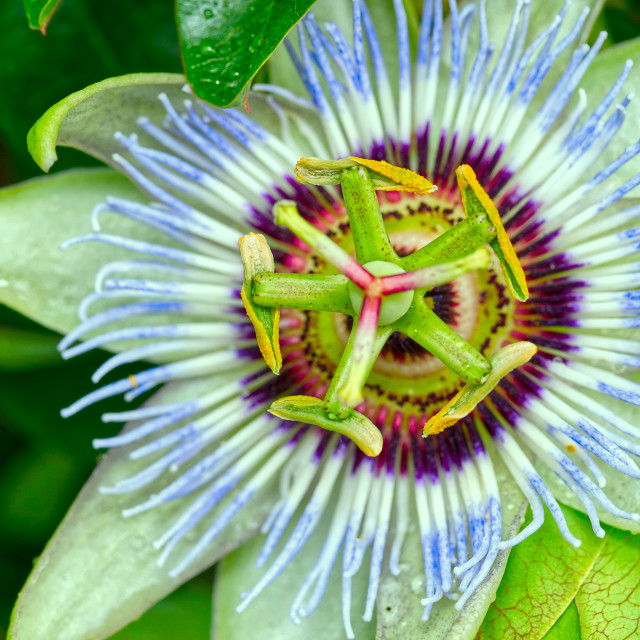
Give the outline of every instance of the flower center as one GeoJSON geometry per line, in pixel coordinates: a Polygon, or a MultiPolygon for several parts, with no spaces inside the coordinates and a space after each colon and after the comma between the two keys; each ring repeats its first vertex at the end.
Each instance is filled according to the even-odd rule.
{"type": "MultiPolygon", "coordinates": [[[[378,455],[382,447],[384,419],[370,420],[371,408],[366,401],[372,397],[395,405],[392,423],[398,429],[410,418],[405,405],[423,415],[436,412],[425,425],[425,433],[438,433],[469,413],[490,392],[504,374],[530,359],[536,346],[525,342],[509,345],[485,358],[483,352],[494,344],[480,332],[478,286],[474,286],[472,295],[455,280],[474,271],[485,274],[486,282],[497,282],[495,273],[489,275],[490,255],[485,245],[491,245],[512,296],[525,300],[528,294],[524,274],[495,207],[468,165],[456,170],[462,206],[450,208],[446,217],[435,218],[428,204],[418,214],[391,216],[387,225],[375,189],[416,192],[425,196],[436,187],[410,171],[381,162],[351,157],[337,162],[312,159],[302,159],[295,170],[299,180],[318,185],[341,184],[348,223],[326,210],[323,219],[336,222],[327,226],[316,217],[315,225],[301,216],[294,201],[281,201],[274,206],[275,224],[284,225],[323,259],[308,259],[314,265],[297,274],[275,274],[273,257],[263,237],[249,234],[240,243],[245,272],[242,298],[257,335],[260,348],[269,366],[278,374],[281,367],[279,325],[281,308],[306,310],[299,323],[307,343],[292,336],[285,339],[285,366],[292,371],[304,394],[275,400],[269,411],[282,418],[306,422],[349,436],[368,455],[378,455]],[[406,358],[409,354],[404,337],[413,341],[425,352],[413,349],[413,356],[424,358],[428,351],[445,365],[447,369],[430,366],[418,376],[407,376],[406,358]],[[471,338],[484,338],[476,347],[450,328],[456,321],[452,293],[460,288],[464,323],[471,338]],[[393,334],[393,338],[382,359],[395,352],[397,365],[405,364],[401,376],[393,368],[376,369],[376,361],[393,334]],[[351,317],[348,339],[342,340],[328,311],[351,317]],[[447,300],[451,313],[433,311],[447,300]],[[329,385],[317,372],[331,372],[329,385]],[[325,357],[332,361],[328,366],[320,361],[325,357]],[[397,250],[393,241],[404,244],[397,250]]],[[[297,326],[294,318],[286,316],[288,328],[297,326]]],[[[487,326],[508,326],[506,321],[487,326]]],[[[476,284],[476,275],[466,279],[476,284]]],[[[486,300],[489,291],[480,289],[486,300]]]]}

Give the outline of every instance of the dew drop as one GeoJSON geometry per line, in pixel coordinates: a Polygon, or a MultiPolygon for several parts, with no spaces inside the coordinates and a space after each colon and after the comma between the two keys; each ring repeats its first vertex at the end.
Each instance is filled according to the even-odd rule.
{"type": "Polygon", "coordinates": [[[205,9],[203,13],[204,17],[208,20],[213,18],[213,11],[210,9],[205,9]]]}

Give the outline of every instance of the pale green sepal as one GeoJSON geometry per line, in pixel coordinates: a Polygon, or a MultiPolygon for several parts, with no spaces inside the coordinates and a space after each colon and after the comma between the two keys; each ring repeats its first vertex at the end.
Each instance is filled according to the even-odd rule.
{"type": "MultiPolygon", "coordinates": [[[[593,456],[593,460],[604,476],[606,484],[603,490],[607,497],[619,508],[631,513],[640,513],[640,493],[637,489],[638,480],[629,477],[593,456]]],[[[563,481],[540,460],[535,466],[542,478],[559,502],[569,506],[584,513],[584,507],[575,494],[563,481]]],[[[625,519],[610,513],[594,501],[600,522],[635,533],[640,533],[640,520],[625,519]]],[[[631,456],[634,460],[640,467],[640,458],[631,456]]]]}
{"type": "MultiPolygon", "coordinates": [[[[192,498],[174,501],[129,518],[122,518],[121,511],[145,500],[169,481],[164,476],[141,491],[116,495],[100,494],[99,487],[110,486],[147,466],[148,460],[131,461],[128,456],[132,446],[109,451],[103,458],[40,557],[19,597],[13,616],[8,636],[10,640],[100,640],[109,636],[142,613],[158,600],[244,542],[258,530],[277,496],[277,487],[269,485],[238,514],[211,546],[177,579],[169,578],[168,572],[205,531],[228,501],[221,504],[183,539],[162,569],[156,565],[159,553],[152,545],[192,502],[192,498]]],[[[196,382],[171,383],[152,399],[152,403],[165,403],[193,397],[220,384],[220,377],[209,377],[196,382]]]]}
{"type": "Polygon", "coordinates": [[[179,90],[185,82],[184,76],[176,74],[140,73],[111,78],[89,86],[69,96],[50,108],[35,124],[29,132],[27,138],[28,149],[35,161],[46,172],[57,161],[56,146],[70,146],[86,152],[107,162],[111,161],[111,154],[122,147],[113,138],[113,134],[121,128],[126,135],[136,128],[136,119],[141,116],[164,118],[165,111],[157,97],[162,92],[179,90]]]}
{"type": "MultiPolygon", "coordinates": [[[[254,586],[275,558],[275,554],[261,570],[255,567],[256,558],[266,538],[260,534],[222,560],[216,573],[213,592],[213,617],[211,635],[212,640],[246,640],[250,638],[269,640],[346,640],[341,611],[342,587],[341,582],[342,554],[338,554],[325,594],[316,610],[297,625],[290,619],[290,608],[304,580],[313,568],[328,534],[329,518],[324,518],[315,533],[272,585],[268,586],[242,613],[237,613],[236,608],[241,602],[240,594],[254,586]]],[[[375,636],[375,622],[367,623],[362,620],[367,589],[368,567],[366,563],[352,579],[352,595],[351,618],[356,640],[373,640],[375,636]]],[[[283,535],[283,540],[287,540],[292,530],[290,526],[283,535]]]]}
{"type": "MultiPolygon", "coordinates": [[[[604,4],[604,0],[572,0],[558,35],[553,43],[556,44],[564,38],[575,24],[583,9],[589,6],[590,12],[578,37],[560,55],[557,60],[548,71],[542,83],[524,117],[521,127],[526,127],[537,114],[540,108],[563,73],[572,54],[579,45],[585,42],[604,4]]],[[[489,41],[498,47],[489,66],[493,68],[494,60],[501,50],[516,4],[515,0],[487,0],[487,21],[489,41]]],[[[527,32],[526,45],[530,44],[541,32],[546,29],[565,4],[566,0],[531,1],[529,22],[527,32]]],[[[469,33],[468,51],[473,52],[478,51],[479,33],[476,23],[469,33]]],[[[445,29],[443,33],[443,52],[445,52],[445,63],[449,69],[447,54],[450,50],[450,29],[445,29]]],[[[469,0],[461,4],[460,9],[469,4],[473,4],[477,7],[475,0],[469,0]]],[[[594,108],[598,102],[590,100],[589,104],[594,108]]],[[[584,78],[579,86],[587,88],[584,78]]]]}
{"type": "MultiPolygon", "coordinates": [[[[60,332],[65,333],[78,324],[77,308],[82,298],[93,290],[95,275],[100,267],[113,260],[135,257],[130,251],[95,242],[74,246],[63,252],[59,248],[61,243],[69,238],[92,232],[89,212],[109,195],[136,201],[142,200],[138,191],[127,179],[108,169],[92,169],[72,171],[35,179],[0,190],[0,236],[3,242],[3,249],[0,253],[0,301],[41,324],[60,332]]],[[[107,214],[101,220],[106,231],[128,237],[137,237],[152,242],[165,238],[159,233],[118,215],[107,214]]]]}
{"type": "MultiPolygon", "coordinates": [[[[487,21],[490,41],[501,45],[507,32],[516,3],[511,0],[487,0],[487,21]]],[[[590,12],[583,28],[571,49],[585,41],[604,4],[604,0],[573,0],[563,23],[563,27],[555,41],[558,42],[574,24],[584,7],[590,7],[590,12]]],[[[565,0],[545,0],[545,2],[531,2],[529,25],[527,33],[527,44],[534,40],[550,23],[563,7],[565,0]]],[[[478,38],[478,33],[472,29],[469,38],[470,45],[477,46],[478,38]]],[[[472,0],[461,3],[461,7],[470,4],[472,0]]]]}
{"type": "MultiPolygon", "coordinates": [[[[611,87],[623,68],[627,60],[632,60],[633,64],[626,82],[613,105],[617,105],[628,93],[637,93],[640,86],[640,37],[612,46],[597,56],[587,71],[580,85],[587,91],[589,109],[593,109],[611,87]]],[[[640,137],[640,106],[637,94],[626,109],[624,122],[608,147],[603,151],[595,165],[590,171],[589,175],[597,173],[617,158],[625,148],[636,143],[640,137]]],[[[599,188],[603,197],[639,173],[638,155],[618,169],[614,175],[599,188]]],[[[627,196],[638,197],[638,188],[630,192],[627,196]]]]}
{"type": "MultiPolygon", "coordinates": [[[[474,640],[487,611],[493,601],[504,572],[509,554],[509,549],[500,552],[488,576],[471,597],[461,611],[456,610],[454,601],[444,599],[434,605],[427,623],[420,620],[424,608],[420,600],[425,597],[423,558],[420,542],[416,537],[408,535],[405,541],[400,561],[401,574],[397,577],[390,574],[385,565],[377,600],[378,627],[376,640],[404,640],[416,638],[424,638],[430,640],[474,640]]],[[[526,505],[519,489],[500,460],[493,456],[493,464],[500,487],[503,525],[503,540],[516,535],[524,520],[526,505]]],[[[417,523],[417,514],[413,513],[412,521],[417,523]]],[[[393,540],[393,530],[389,534],[393,540]]]]}
{"type": "MultiPolygon", "coordinates": [[[[632,513],[640,513],[640,493],[637,489],[638,480],[630,477],[615,469],[603,462],[596,456],[591,457],[602,473],[606,481],[603,491],[616,506],[625,511],[632,513]]],[[[536,462],[536,468],[547,485],[559,501],[581,512],[585,512],[584,507],[575,494],[541,459],[536,462]]],[[[640,407],[609,396],[605,394],[580,388],[580,391],[594,399],[621,418],[633,425],[637,425],[640,414],[640,407]]],[[[640,520],[633,520],[625,519],[610,513],[594,501],[599,518],[601,522],[617,528],[635,533],[640,533],[640,520]]],[[[626,377],[630,380],[640,384],[640,372],[635,371],[626,377]]],[[[627,453],[636,463],[640,468],[640,457],[627,453]]],[[[635,335],[636,341],[639,336],[635,335]]]]}

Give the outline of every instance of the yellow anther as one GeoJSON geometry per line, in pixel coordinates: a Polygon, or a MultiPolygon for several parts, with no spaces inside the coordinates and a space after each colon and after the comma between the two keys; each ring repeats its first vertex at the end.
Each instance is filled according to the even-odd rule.
{"type": "Polygon", "coordinates": [[[137,388],[139,385],[134,375],[129,375],[128,378],[133,388],[137,388]]]}
{"type": "Polygon", "coordinates": [[[423,194],[430,193],[438,189],[437,187],[425,178],[410,170],[392,165],[385,161],[379,161],[355,157],[351,156],[351,160],[388,179],[391,183],[387,186],[375,187],[384,190],[392,190],[412,192],[418,194],[423,194]]]}
{"type": "Polygon", "coordinates": [[[249,233],[238,240],[245,273],[244,283],[240,293],[247,314],[255,330],[258,346],[265,361],[272,371],[277,374],[280,370],[282,365],[282,359],[279,341],[279,331],[280,309],[258,306],[253,300],[252,293],[253,279],[257,274],[274,272],[274,259],[264,237],[259,234],[249,233]]]}
{"type": "Polygon", "coordinates": [[[342,171],[360,166],[365,167],[369,171],[375,190],[392,190],[413,192],[419,194],[426,194],[434,191],[438,188],[429,181],[418,174],[406,169],[392,165],[385,161],[379,161],[355,157],[350,157],[338,160],[325,160],[312,157],[308,158],[301,158],[296,165],[295,173],[299,181],[306,184],[325,185],[339,184],[342,171]]]}
{"type": "Polygon", "coordinates": [[[512,243],[503,225],[497,208],[477,179],[473,169],[467,165],[460,165],[456,171],[458,186],[462,195],[463,205],[467,213],[471,218],[471,212],[467,210],[468,204],[465,191],[470,190],[479,202],[482,209],[496,230],[496,241],[490,244],[500,260],[507,285],[512,296],[518,300],[525,301],[529,295],[525,275],[512,243]]]}
{"type": "Polygon", "coordinates": [[[440,433],[466,416],[489,394],[506,374],[527,362],[537,352],[537,347],[532,343],[523,341],[511,344],[498,351],[489,361],[491,365],[491,370],[479,384],[467,384],[436,414],[430,418],[424,427],[424,435],[426,436],[440,433]]]}

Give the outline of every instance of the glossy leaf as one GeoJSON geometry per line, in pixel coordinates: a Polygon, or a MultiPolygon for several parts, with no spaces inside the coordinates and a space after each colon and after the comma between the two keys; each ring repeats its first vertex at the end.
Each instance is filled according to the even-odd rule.
{"type": "Polygon", "coordinates": [[[198,96],[216,106],[227,106],[233,103],[291,28],[302,18],[315,0],[297,0],[293,2],[281,0],[177,0],[177,16],[187,79],[198,96]]]}
{"type": "Polygon", "coordinates": [[[62,0],[23,0],[25,10],[30,28],[40,30],[44,35],[50,19],[62,0]]]}
{"type": "Polygon", "coordinates": [[[518,545],[512,552],[501,584],[497,592],[497,596],[479,630],[478,640],[536,640],[543,637],[570,604],[590,571],[595,560],[605,544],[605,540],[595,537],[587,517],[565,507],[564,511],[569,529],[583,542],[579,548],[574,548],[562,537],[549,513],[545,513],[545,522],[539,531],[518,545]]]}
{"type": "MultiPolygon", "coordinates": [[[[170,502],[128,519],[121,517],[121,511],[144,500],[167,482],[161,477],[139,492],[117,495],[100,493],[99,486],[110,486],[147,466],[148,461],[133,461],[128,457],[129,447],[112,450],[105,455],[40,557],[18,600],[9,631],[9,640],[50,640],[55,637],[70,640],[99,640],[107,637],[141,614],[154,603],[245,541],[256,532],[275,498],[275,487],[267,486],[230,524],[213,544],[179,578],[169,578],[168,571],[176,558],[180,558],[204,532],[219,511],[215,510],[186,536],[169,559],[170,567],[159,568],[156,563],[159,553],[151,543],[159,538],[191,502],[190,498],[170,502]]],[[[153,402],[173,402],[219,384],[219,379],[208,377],[201,380],[170,384],[154,397],[153,402]]],[[[222,509],[228,503],[224,500],[216,509],[222,509]]]]}

